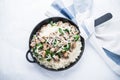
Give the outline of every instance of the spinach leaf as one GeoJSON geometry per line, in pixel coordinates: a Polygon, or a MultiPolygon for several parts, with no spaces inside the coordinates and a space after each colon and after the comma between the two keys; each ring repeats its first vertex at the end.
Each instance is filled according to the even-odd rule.
{"type": "Polygon", "coordinates": [[[62,29],[60,27],[59,29],[59,33],[64,34],[62,29]]]}
{"type": "Polygon", "coordinates": [[[38,43],[37,45],[36,43],[36,47],[39,49],[42,49],[43,48],[43,44],[42,43],[38,43]]]}
{"type": "Polygon", "coordinates": [[[47,56],[49,54],[51,53],[50,50],[51,49],[48,49],[45,51],[47,56]]]}
{"type": "Polygon", "coordinates": [[[47,49],[46,52],[46,56],[51,56],[52,57],[54,53],[49,50],[51,49],[47,49]]]}
{"type": "Polygon", "coordinates": [[[55,39],[53,43],[54,47],[57,43],[57,40],[55,39]]]}
{"type": "Polygon", "coordinates": [[[69,33],[69,30],[68,29],[64,29],[65,32],[69,33]]]}
{"type": "Polygon", "coordinates": [[[50,52],[50,49],[47,49],[46,52],[46,60],[49,61],[52,59],[53,53],[50,52]]]}
{"type": "Polygon", "coordinates": [[[78,33],[77,35],[74,36],[74,40],[77,41],[78,41],[79,37],[80,37],[78,33]]]}
{"type": "Polygon", "coordinates": [[[62,52],[61,51],[56,53],[54,54],[57,55],[58,55],[60,59],[61,55],[62,57],[62,52]]]}
{"type": "Polygon", "coordinates": [[[34,54],[37,58],[38,57],[38,53],[35,51],[37,50],[36,45],[33,49],[33,56],[34,54]]]}
{"type": "Polygon", "coordinates": [[[35,33],[33,36],[33,39],[37,38],[36,37],[35,33]]]}
{"type": "Polygon", "coordinates": [[[56,24],[56,23],[52,21],[50,22],[51,26],[55,26],[56,24]]]}
{"type": "Polygon", "coordinates": [[[70,48],[70,43],[69,43],[63,47],[63,50],[68,51],[70,48]]]}

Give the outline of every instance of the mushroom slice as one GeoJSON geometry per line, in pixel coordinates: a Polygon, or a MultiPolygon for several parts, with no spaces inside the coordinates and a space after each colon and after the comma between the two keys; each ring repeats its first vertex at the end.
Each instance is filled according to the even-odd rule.
{"type": "Polygon", "coordinates": [[[44,59],[46,55],[46,54],[45,50],[44,52],[43,50],[41,54],[44,59]]]}
{"type": "Polygon", "coordinates": [[[58,55],[54,55],[53,57],[55,61],[59,61],[59,56],[58,55]]]}
{"type": "Polygon", "coordinates": [[[55,51],[55,48],[51,48],[50,51],[53,52],[55,51]]]}
{"type": "Polygon", "coordinates": [[[63,55],[64,58],[68,58],[68,52],[65,52],[63,55]]]}
{"type": "Polygon", "coordinates": [[[43,46],[43,50],[47,50],[48,48],[48,47],[47,43],[44,43],[43,46]]]}
{"type": "Polygon", "coordinates": [[[37,44],[36,43],[32,41],[30,45],[32,47],[33,47],[37,44]]]}
{"type": "Polygon", "coordinates": [[[71,45],[71,47],[73,50],[76,46],[76,42],[72,42],[71,45]]]}
{"type": "Polygon", "coordinates": [[[35,41],[37,44],[40,43],[40,40],[36,39],[35,41]]]}
{"type": "Polygon", "coordinates": [[[63,24],[63,22],[62,21],[58,21],[57,24],[57,26],[59,26],[63,24]]]}
{"type": "Polygon", "coordinates": [[[45,41],[45,39],[44,38],[40,38],[40,40],[43,44],[45,41]]]}

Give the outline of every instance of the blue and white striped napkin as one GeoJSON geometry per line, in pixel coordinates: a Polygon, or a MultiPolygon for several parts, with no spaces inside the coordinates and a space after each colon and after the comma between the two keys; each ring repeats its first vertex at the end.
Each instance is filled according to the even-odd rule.
{"type": "Polygon", "coordinates": [[[97,27],[96,29],[94,26],[94,20],[92,18],[88,18],[81,21],[81,19],[79,13],[76,13],[74,7],[73,0],[56,0],[52,3],[52,7],[54,8],[63,15],[67,18],[71,20],[77,24],[78,25],[81,32],[81,35],[86,39],[84,40],[89,39],[87,40],[91,43],[91,47],[92,45],[93,47],[98,53],[105,62],[111,69],[112,70],[119,75],[120,75],[120,41],[119,43],[120,39],[120,32],[117,30],[119,29],[115,30],[114,28],[113,26],[109,27],[110,28],[109,29],[107,32],[104,28],[109,28],[108,27],[104,26],[106,27],[102,28],[104,27],[100,28],[97,27]],[[113,33],[113,28],[115,31],[113,33]]]}

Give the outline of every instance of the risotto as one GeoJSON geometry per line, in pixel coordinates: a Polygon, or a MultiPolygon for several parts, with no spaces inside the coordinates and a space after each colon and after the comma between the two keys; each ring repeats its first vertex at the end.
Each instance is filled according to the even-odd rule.
{"type": "Polygon", "coordinates": [[[72,63],[76,61],[76,60],[80,54],[82,45],[80,39],[80,33],[75,26],[74,26],[67,22],[63,22],[61,21],[55,22],[51,21],[51,22],[45,25],[43,25],[41,29],[39,29],[33,37],[30,44],[31,50],[32,53],[34,58],[42,65],[43,65],[48,68],[54,69],[58,70],[56,69],[64,68],[68,66],[72,63]]]}

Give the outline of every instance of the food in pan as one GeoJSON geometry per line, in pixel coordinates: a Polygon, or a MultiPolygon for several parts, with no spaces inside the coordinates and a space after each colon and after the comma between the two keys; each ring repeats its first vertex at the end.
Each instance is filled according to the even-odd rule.
{"type": "Polygon", "coordinates": [[[56,22],[51,21],[51,22],[47,24],[42,26],[41,29],[40,28],[32,38],[30,45],[32,54],[33,54],[33,56],[39,63],[39,64],[43,65],[48,68],[54,69],[58,70],[56,69],[64,68],[68,66],[72,63],[76,61],[76,60],[80,54],[82,45],[80,39],[80,33],[78,29],[74,26],[72,25],[68,22],[64,22],[60,21],[56,22]]]}

